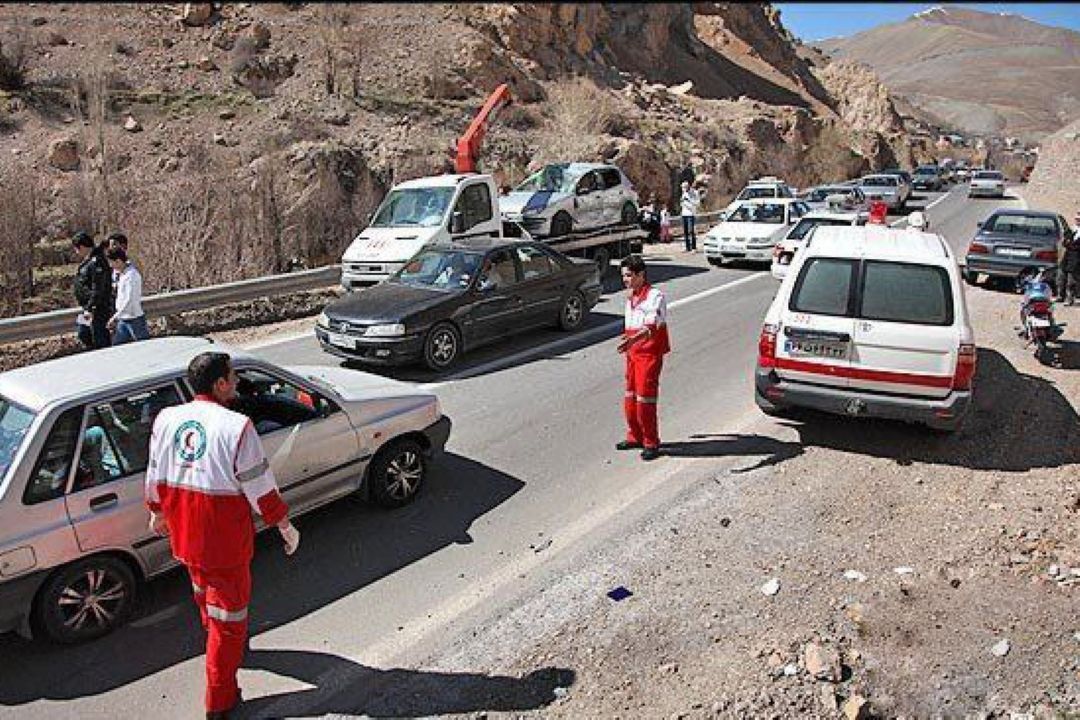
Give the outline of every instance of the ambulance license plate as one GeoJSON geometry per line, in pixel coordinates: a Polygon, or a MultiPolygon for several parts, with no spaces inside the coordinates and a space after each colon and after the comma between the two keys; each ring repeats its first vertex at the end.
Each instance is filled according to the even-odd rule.
{"type": "Polygon", "coordinates": [[[784,347],[787,354],[794,357],[801,356],[819,357],[833,359],[843,359],[847,357],[848,344],[841,342],[831,342],[819,340],[810,340],[786,339],[784,347]]]}

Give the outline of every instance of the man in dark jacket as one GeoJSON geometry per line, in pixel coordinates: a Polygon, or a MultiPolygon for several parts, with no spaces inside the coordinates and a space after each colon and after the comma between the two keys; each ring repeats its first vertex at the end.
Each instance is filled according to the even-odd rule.
{"type": "Polygon", "coordinates": [[[1077,212],[1074,220],[1076,227],[1070,229],[1069,227],[1064,228],[1063,245],[1060,254],[1057,282],[1058,300],[1064,300],[1065,304],[1070,306],[1074,304],[1080,291],[1080,211],[1077,212]]]}
{"type": "Polygon", "coordinates": [[[107,324],[113,313],[112,280],[112,272],[104,254],[104,248],[96,246],[92,238],[88,233],[79,231],[72,239],[72,245],[80,260],[80,264],[74,280],[74,292],[77,304],[84,310],[79,322],[79,338],[86,347],[96,349],[110,346],[111,342],[107,324]]]}

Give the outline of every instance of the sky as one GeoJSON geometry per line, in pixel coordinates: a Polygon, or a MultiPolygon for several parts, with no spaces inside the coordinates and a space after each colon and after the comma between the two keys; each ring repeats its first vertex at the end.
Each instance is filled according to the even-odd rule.
{"type": "MultiPolygon", "coordinates": [[[[781,11],[781,19],[785,27],[806,43],[838,36],[848,36],[877,25],[900,21],[919,11],[925,10],[938,4],[947,7],[950,3],[849,3],[782,2],[773,4],[781,11]]],[[[1068,28],[1080,33],[1080,3],[951,3],[960,6],[988,12],[1008,12],[1025,16],[1042,24],[1068,28]]]]}

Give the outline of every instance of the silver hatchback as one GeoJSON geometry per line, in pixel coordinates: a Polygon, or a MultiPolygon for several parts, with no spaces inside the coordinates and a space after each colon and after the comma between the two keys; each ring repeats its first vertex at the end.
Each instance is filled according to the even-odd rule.
{"type": "Polygon", "coordinates": [[[443,451],[451,426],[434,395],[376,375],[332,367],[283,367],[201,338],[160,338],[58,359],[0,374],[0,632],[15,630],[66,643],[100,637],[127,620],[140,582],[176,566],[167,540],[149,533],[142,493],[152,422],[162,408],[188,401],[193,394],[186,380],[186,366],[195,355],[211,349],[229,351],[239,378],[237,409],[252,418],[293,517],[355,491],[391,508],[411,501],[422,486],[431,456],[443,451]]]}

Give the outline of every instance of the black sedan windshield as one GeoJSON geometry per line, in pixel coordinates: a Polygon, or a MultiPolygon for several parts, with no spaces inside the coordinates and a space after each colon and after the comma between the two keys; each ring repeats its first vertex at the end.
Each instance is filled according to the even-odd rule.
{"type": "Polygon", "coordinates": [[[483,256],[479,253],[445,249],[428,249],[421,252],[409,261],[392,277],[391,281],[405,285],[449,290],[466,288],[476,274],[483,256]]]}

